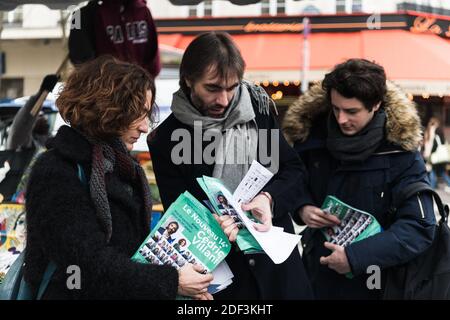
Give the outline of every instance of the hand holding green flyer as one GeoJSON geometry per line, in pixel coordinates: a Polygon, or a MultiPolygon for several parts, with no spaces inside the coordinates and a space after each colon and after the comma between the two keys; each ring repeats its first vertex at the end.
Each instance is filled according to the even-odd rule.
{"type": "Polygon", "coordinates": [[[256,219],[251,212],[242,210],[242,204],[250,203],[260,192],[264,187],[272,178],[274,174],[254,160],[248,171],[232,194],[222,180],[211,177],[204,176],[196,179],[206,194],[209,201],[205,201],[212,212],[221,215],[227,215],[233,218],[239,230],[236,242],[239,248],[244,254],[261,253],[267,254],[275,264],[283,263],[290,255],[297,245],[300,239],[299,235],[293,234],[288,232],[284,232],[284,229],[275,225],[271,225],[269,229],[265,231],[258,231],[254,225],[262,223],[256,219]]]}
{"type": "Polygon", "coordinates": [[[339,225],[323,228],[321,230],[328,242],[339,245],[344,247],[354,242],[359,241],[376,234],[382,231],[382,229],[375,217],[368,213],[352,207],[333,196],[328,195],[325,200],[322,206],[322,210],[327,213],[337,216],[341,222],[339,225]]]}
{"type": "Polygon", "coordinates": [[[271,172],[255,161],[233,194],[227,189],[221,180],[204,176],[197,180],[207,195],[209,210],[187,191],[183,194],[172,204],[133,257],[134,260],[146,263],[170,265],[178,269],[187,263],[198,264],[207,272],[213,272],[214,279],[221,279],[220,281],[212,284],[209,289],[214,285],[215,290],[222,290],[232,282],[233,274],[224,260],[231,249],[231,245],[227,237],[211,212],[232,216],[241,228],[238,234],[237,245],[245,254],[256,253],[266,253],[276,265],[282,263],[288,258],[299,242],[300,236],[286,232],[281,227],[271,226],[269,230],[262,232],[255,229],[254,224],[259,223],[250,212],[242,211],[241,204],[250,202],[273,176],[271,172]]]}
{"type": "MultiPolygon", "coordinates": [[[[203,178],[197,178],[197,181],[206,194],[215,212],[219,215],[228,215],[233,217],[239,229],[240,229],[237,236],[236,242],[240,250],[246,253],[262,252],[262,248],[257,241],[248,230],[240,219],[236,210],[230,203],[224,193],[224,189],[226,188],[222,182],[218,179],[206,176],[201,177],[203,178]]],[[[249,212],[245,212],[247,217],[254,222],[258,222],[249,212]]],[[[227,193],[231,195],[231,192],[227,193]]]]}
{"type": "MultiPolygon", "coordinates": [[[[322,228],[321,230],[327,241],[331,243],[345,247],[352,243],[359,241],[374,235],[382,231],[382,229],[375,217],[368,213],[350,206],[333,196],[328,195],[324,201],[321,209],[326,213],[337,216],[341,222],[340,224],[335,226],[322,228]]],[[[349,279],[353,279],[353,274],[350,272],[345,275],[349,279]]]]}

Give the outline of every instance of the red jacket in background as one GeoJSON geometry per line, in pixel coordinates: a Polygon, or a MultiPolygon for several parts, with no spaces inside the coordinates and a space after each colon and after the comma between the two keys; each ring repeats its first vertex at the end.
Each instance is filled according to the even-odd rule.
{"type": "Polygon", "coordinates": [[[97,1],[90,1],[87,6],[82,8],[80,12],[80,16],[81,28],[77,29],[75,28],[71,29],[69,40],[69,53],[71,61],[75,64],[84,62],[88,60],[104,54],[110,54],[122,60],[139,64],[147,70],[155,77],[159,74],[161,67],[159,54],[156,28],[152,17],[145,0],[107,0],[100,3],[99,5],[97,1]]]}

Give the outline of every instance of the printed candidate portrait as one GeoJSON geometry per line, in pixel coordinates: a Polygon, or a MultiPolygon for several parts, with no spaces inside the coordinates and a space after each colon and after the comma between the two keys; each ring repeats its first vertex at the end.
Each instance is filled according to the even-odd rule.
{"type": "Polygon", "coordinates": [[[188,261],[192,258],[192,254],[189,250],[185,250],[185,252],[181,255],[188,261]]]}
{"type": "Polygon", "coordinates": [[[145,244],[139,251],[140,254],[145,258],[151,253],[151,249],[149,248],[148,244],[145,244]]]}
{"type": "Polygon", "coordinates": [[[175,240],[178,234],[182,234],[181,233],[183,229],[179,222],[174,219],[169,219],[167,222],[158,229],[158,233],[160,234],[162,239],[164,239],[170,244],[172,244],[175,240]]]}
{"type": "Polygon", "coordinates": [[[182,255],[189,246],[189,244],[190,244],[186,238],[182,237],[181,238],[177,238],[173,244],[174,249],[182,255]]]}
{"type": "Polygon", "coordinates": [[[147,259],[145,260],[151,264],[160,265],[163,263],[154,255],[154,254],[150,252],[148,256],[144,258],[147,259]]]}

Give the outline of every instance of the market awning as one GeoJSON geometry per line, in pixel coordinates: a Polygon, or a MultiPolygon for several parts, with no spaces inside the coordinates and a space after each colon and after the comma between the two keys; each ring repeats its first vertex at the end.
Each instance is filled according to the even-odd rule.
{"type": "MultiPolygon", "coordinates": [[[[407,91],[413,94],[421,94],[425,92],[431,94],[450,94],[450,41],[433,34],[418,34],[403,30],[365,30],[365,31],[341,33],[313,33],[309,35],[310,57],[310,69],[308,76],[310,81],[320,80],[335,65],[349,58],[363,58],[375,61],[385,67],[389,79],[393,80],[407,91]]],[[[246,79],[256,81],[295,81],[301,78],[303,39],[301,34],[238,34],[232,36],[240,48],[247,65],[246,79]]],[[[195,36],[176,34],[161,34],[158,39],[161,43],[184,50],[195,36]]]]}

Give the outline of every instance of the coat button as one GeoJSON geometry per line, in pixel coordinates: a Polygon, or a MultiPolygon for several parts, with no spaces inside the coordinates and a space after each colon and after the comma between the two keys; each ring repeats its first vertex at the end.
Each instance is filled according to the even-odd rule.
{"type": "Polygon", "coordinates": [[[253,265],[254,267],[256,263],[254,259],[249,259],[248,261],[249,265],[253,267],[253,265]]]}

